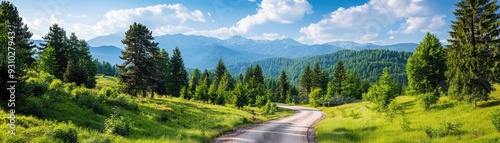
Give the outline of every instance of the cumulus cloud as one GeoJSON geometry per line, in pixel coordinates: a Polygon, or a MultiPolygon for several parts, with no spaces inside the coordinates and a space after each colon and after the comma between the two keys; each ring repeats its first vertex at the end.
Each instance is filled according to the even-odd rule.
{"type": "Polygon", "coordinates": [[[446,22],[444,21],[445,15],[435,15],[437,16],[429,17],[409,17],[406,21],[406,22],[401,24],[401,33],[407,34],[411,34],[417,32],[429,32],[434,33],[439,30],[445,27],[446,26],[446,22]]]}
{"type": "Polygon", "coordinates": [[[424,29],[429,30],[436,30],[444,26],[443,16],[430,18],[426,12],[428,7],[422,0],[370,0],[370,1],[362,5],[345,8],[342,7],[332,12],[316,23],[312,23],[305,27],[301,27],[300,32],[304,35],[297,39],[304,43],[324,43],[336,40],[347,40],[365,43],[366,42],[372,42],[377,39],[382,33],[385,34],[408,33],[424,29]],[[400,21],[406,19],[405,25],[399,27],[403,27],[406,29],[391,30],[387,30],[388,27],[394,25],[400,21]],[[424,25],[428,23],[428,27],[420,27],[416,25],[424,25]]]}

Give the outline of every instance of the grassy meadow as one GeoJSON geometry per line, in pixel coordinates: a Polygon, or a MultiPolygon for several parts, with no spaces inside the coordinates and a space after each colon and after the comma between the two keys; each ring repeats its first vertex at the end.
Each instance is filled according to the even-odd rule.
{"type": "Polygon", "coordinates": [[[412,96],[400,96],[395,99],[401,106],[404,110],[404,114],[398,113],[391,119],[386,113],[382,113],[372,110],[374,104],[366,101],[333,107],[320,107],[327,115],[324,119],[315,126],[317,138],[320,143],[342,143],[344,142],[389,143],[393,142],[398,143],[443,142],[448,143],[476,142],[483,143],[496,143],[500,142],[500,134],[492,124],[491,115],[495,110],[500,110],[500,85],[496,85],[496,90],[491,95],[492,99],[486,102],[479,102],[479,107],[475,109],[473,103],[461,102],[449,99],[448,97],[441,97],[438,103],[434,105],[427,111],[422,107],[416,97],[412,96]],[[446,131],[449,129],[450,134],[436,137],[429,137],[425,131],[430,129],[446,131]],[[458,128],[452,126],[459,124],[458,128]]]}
{"type": "MultiPolygon", "coordinates": [[[[21,106],[15,110],[30,112],[38,112],[34,115],[24,115],[16,112],[16,135],[12,136],[6,132],[0,132],[0,142],[52,142],[56,141],[67,142],[69,140],[56,140],[67,137],[64,135],[77,135],[77,142],[91,143],[114,142],[142,142],[146,143],[157,142],[208,142],[219,134],[229,131],[238,126],[260,122],[293,114],[292,110],[278,109],[277,114],[267,116],[261,115],[260,109],[255,107],[246,107],[242,109],[235,108],[230,105],[221,106],[169,97],[144,98],[134,97],[120,93],[116,95],[113,90],[117,82],[117,78],[98,76],[96,89],[86,89],[63,83],[46,75],[35,75],[33,79],[28,79],[28,82],[37,83],[51,83],[47,89],[43,89],[43,84],[41,90],[48,90],[46,95],[35,95],[43,98],[27,98],[17,104],[30,104],[25,106],[21,106]],[[130,125],[130,132],[125,136],[105,133],[105,121],[113,114],[118,114],[126,119],[130,125]]],[[[4,118],[0,122],[0,130],[9,131],[8,119],[4,118]]],[[[9,113],[0,109],[0,116],[8,117],[9,113]]]]}

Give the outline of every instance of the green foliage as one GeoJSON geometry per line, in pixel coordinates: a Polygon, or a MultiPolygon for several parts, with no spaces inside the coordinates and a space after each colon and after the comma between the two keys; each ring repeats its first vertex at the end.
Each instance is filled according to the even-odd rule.
{"type": "Polygon", "coordinates": [[[309,65],[307,65],[302,74],[302,76],[300,80],[300,87],[305,90],[306,93],[310,93],[311,91],[313,76],[312,78],[312,73],[310,69],[309,65]]]}
{"type": "Polygon", "coordinates": [[[394,119],[396,115],[400,114],[404,116],[405,113],[403,108],[401,104],[400,104],[396,101],[392,100],[394,101],[391,101],[388,107],[388,111],[386,115],[388,121],[392,121],[394,119]]]}
{"type": "Polygon", "coordinates": [[[55,141],[65,143],[77,143],[78,141],[78,134],[75,128],[75,127],[68,125],[64,126],[56,126],[53,130],[48,132],[49,136],[51,136],[54,140],[55,141]]]}
{"type": "Polygon", "coordinates": [[[241,81],[238,81],[236,85],[234,90],[232,91],[234,98],[234,105],[239,108],[241,108],[245,105],[247,105],[249,104],[247,94],[247,90],[246,88],[241,81]]]}
{"type": "Polygon", "coordinates": [[[165,123],[169,121],[171,117],[171,115],[167,112],[162,112],[158,114],[155,118],[157,121],[165,123]]]}
{"type": "Polygon", "coordinates": [[[405,131],[410,131],[411,129],[410,125],[413,123],[405,116],[404,117],[403,115],[402,120],[400,124],[402,130],[405,131]]]}
{"type": "Polygon", "coordinates": [[[451,40],[449,38],[450,45],[447,46],[448,56],[446,64],[448,69],[446,73],[447,81],[449,86],[448,90],[448,94],[454,99],[473,102],[489,100],[489,94],[493,91],[492,82],[500,82],[500,73],[497,69],[500,62],[498,59],[500,55],[498,49],[500,42],[498,36],[500,31],[498,21],[500,21],[499,7],[496,0],[483,0],[479,1],[463,0],[455,4],[457,7],[454,12],[456,20],[452,21],[450,33],[451,40]]]}
{"type": "Polygon", "coordinates": [[[346,72],[343,65],[342,60],[338,60],[338,61],[333,74],[332,88],[334,92],[334,95],[340,96],[344,96],[343,93],[344,88],[343,86],[345,83],[346,75],[347,77],[346,72]]]}
{"type": "Polygon", "coordinates": [[[418,94],[422,94],[432,92],[437,88],[438,88],[438,84],[446,79],[444,74],[446,70],[446,53],[438,39],[434,34],[427,33],[423,40],[418,46],[413,54],[408,60],[406,68],[406,71],[408,75],[408,86],[410,90],[414,91],[418,94]]]}
{"type": "Polygon", "coordinates": [[[491,115],[492,124],[493,124],[496,129],[496,130],[500,132],[500,109],[498,109],[494,111],[491,115]]]}
{"type": "Polygon", "coordinates": [[[430,109],[431,105],[437,103],[437,102],[439,99],[438,94],[434,93],[425,93],[427,94],[423,94],[419,95],[421,105],[427,110],[430,109]]]}
{"type": "Polygon", "coordinates": [[[99,91],[98,95],[112,98],[116,98],[119,94],[120,92],[117,88],[109,87],[105,87],[103,88],[99,91]]]}
{"type": "Polygon", "coordinates": [[[370,87],[368,91],[363,98],[367,100],[371,101],[377,105],[376,109],[379,111],[384,111],[387,109],[387,105],[395,98],[398,93],[398,87],[396,82],[394,81],[389,73],[388,68],[384,68],[384,70],[378,82],[370,87]]]}
{"type": "Polygon", "coordinates": [[[320,103],[319,102],[320,97],[321,97],[325,94],[324,91],[323,92],[321,88],[315,88],[317,89],[313,89],[309,95],[309,104],[314,107],[319,106],[320,103]]]}
{"type": "Polygon", "coordinates": [[[425,127],[424,130],[426,134],[429,138],[433,138],[442,137],[450,135],[458,135],[462,133],[459,128],[463,125],[459,122],[457,123],[448,122],[444,122],[441,128],[439,128],[425,127]]]}
{"type": "Polygon", "coordinates": [[[105,110],[102,103],[98,100],[96,95],[98,95],[96,91],[94,90],[89,89],[81,87],[80,87],[73,90],[73,94],[75,94],[77,103],[81,106],[84,106],[88,108],[92,109],[93,112],[97,114],[101,114],[101,115],[105,114],[105,110]]]}
{"type": "Polygon", "coordinates": [[[353,110],[351,110],[350,114],[349,112],[349,117],[352,117],[354,119],[359,119],[360,117],[360,113],[356,112],[353,110]]]}
{"type": "Polygon", "coordinates": [[[285,71],[283,70],[280,75],[279,81],[278,94],[279,95],[278,98],[277,102],[282,102],[291,103],[291,98],[289,92],[290,88],[290,84],[288,80],[288,78],[285,71]]]}
{"type": "Polygon", "coordinates": [[[122,108],[130,110],[135,110],[136,112],[139,108],[138,105],[134,100],[127,96],[123,94],[120,94],[114,99],[108,102],[112,105],[118,106],[122,108]]]}
{"type": "Polygon", "coordinates": [[[84,85],[88,88],[92,88],[95,87],[96,82],[94,77],[97,71],[97,67],[92,60],[92,56],[90,54],[89,46],[85,40],[79,40],[75,33],[71,33],[70,38],[66,42],[68,52],[65,54],[67,59],[67,64],[66,70],[64,73],[63,78],[65,82],[74,82],[78,85],[84,85]]]}
{"type": "Polygon", "coordinates": [[[123,136],[128,136],[131,132],[131,128],[129,119],[125,117],[117,115],[118,114],[112,114],[110,117],[105,120],[104,125],[105,127],[104,132],[109,134],[113,134],[123,136]]]}
{"type": "MultiPolygon", "coordinates": [[[[170,94],[170,90],[174,88],[172,80],[173,80],[171,71],[170,58],[168,52],[164,49],[162,49],[160,53],[160,56],[158,64],[158,72],[156,76],[158,80],[157,83],[156,90],[155,90],[158,94],[163,95],[165,95],[170,94]]],[[[185,96],[185,98],[189,99],[189,96],[185,96]]]]}
{"type": "Polygon", "coordinates": [[[267,101],[263,107],[262,106],[262,111],[264,115],[270,115],[274,114],[277,110],[277,105],[270,102],[270,100],[267,100],[267,101]]]}
{"type": "Polygon", "coordinates": [[[38,67],[36,68],[40,71],[46,72],[53,75],[56,74],[58,67],[59,66],[57,62],[56,57],[55,49],[51,46],[50,47],[50,43],[49,43],[42,54],[41,54],[40,58],[37,62],[36,64],[38,67]]]}
{"type": "Polygon", "coordinates": [[[173,54],[172,57],[170,61],[172,82],[173,87],[170,90],[172,95],[176,97],[179,97],[180,95],[180,91],[183,86],[188,85],[188,77],[181,54],[181,53],[178,47],[177,47],[173,50],[173,54]]]}

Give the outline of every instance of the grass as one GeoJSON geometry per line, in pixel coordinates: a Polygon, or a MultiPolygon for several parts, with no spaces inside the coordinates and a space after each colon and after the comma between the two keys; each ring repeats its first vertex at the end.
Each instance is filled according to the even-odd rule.
{"type": "Polygon", "coordinates": [[[398,96],[395,100],[403,106],[405,115],[399,114],[391,121],[384,115],[387,113],[380,113],[370,109],[375,106],[367,101],[343,105],[335,107],[319,107],[328,115],[322,121],[315,126],[317,138],[320,143],[364,142],[373,142],[386,143],[395,142],[400,143],[423,142],[500,142],[500,134],[495,128],[492,123],[490,115],[496,110],[500,110],[500,85],[495,85],[498,90],[491,93],[492,100],[480,103],[479,107],[475,109],[472,103],[454,101],[445,97],[441,97],[439,103],[432,106],[430,110],[426,111],[424,109],[413,96],[398,96]],[[433,138],[429,138],[425,132],[425,128],[441,129],[446,122],[451,123],[462,123],[458,133],[441,137],[433,138]],[[410,122],[409,129],[402,129],[403,118],[410,122]],[[351,116],[352,111],[360,116],[356,119],[351,116]]]}
{"type": "MultiPolygon", "coordinates": [[[[102,103],[103,110],[101,114],[96,114],[92,109],[79,105],[77,98],[67,95],[58,95],[54,100],[50,100],[49,106],[45,106],[43,116],[38,117],[16,113],[16,137],[7,133],[9,129],[7,118],[0,119],[0,130],[5,131],[0,133],[0,142],[54,142],[50,133],[59,128],[75,128],[78,135],[78,142],[143,142],[148,143],[153,142],[206,142],[222,133],[229,131],[239,126],[261,122],[290,115],[294,113],[293,111],[280,108],[276,114],[267,116],[262,115],[259,108],[253,107],[245,107],[243,110],[235,108],[231,105],[225,106],[214,105],[198,102],[169,97],[145,98],[130,98],[129,101],[138,104],[138,110],[129,110],[112,104],[113,99],[109,98],[102,103]],[[105,119],[109,118],[114,112],[119,112],[120,115],[130,119],[131,131],[130,135],[125,137],[103,133],[105,119]]],[[[99,88],[115,85],[117,78],[107,76],[105,77],[97,77],[97,86],[94,93],[99,88]]],[[[10,115],[4,110],[0,110],[0,117],[7,117],[10,115]]],[[[129,98],[129,95],[120,95],[129,98]]],[[[97,97],[100,95],[93,95],[97,97]]]]}

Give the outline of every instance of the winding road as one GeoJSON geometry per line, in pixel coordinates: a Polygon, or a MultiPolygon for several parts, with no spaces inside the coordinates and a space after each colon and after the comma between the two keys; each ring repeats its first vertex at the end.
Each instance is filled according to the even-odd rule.
{"type": "Polygon", "coordinates": [[[314,142],[310,140],[314,139],[314,132],[312,126],[323,118],[325,114],[321,111],[312,108],[296,106],[291,106],[283,104],[278,104],[278,107],[290,109],[296,111],[296,113],[292,115],[287,117],[258,124],[248,128],[239,128],[236,132],[220,136],[214,141],[217,143],[303,143],[314,142]]]}

